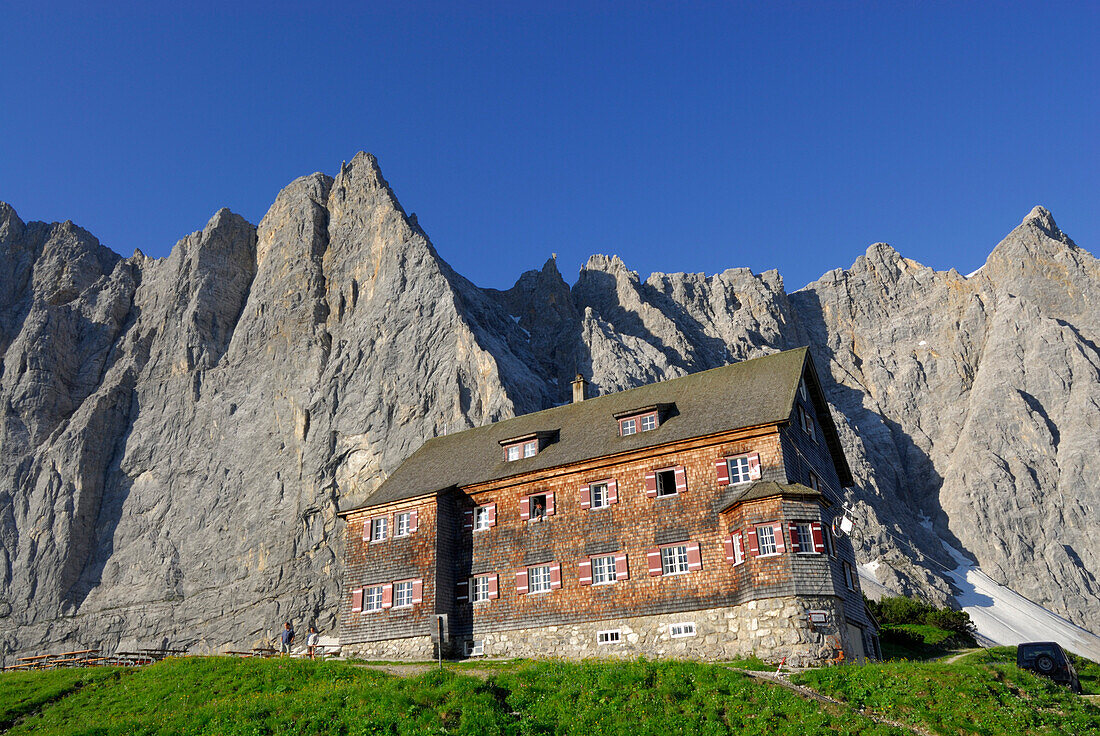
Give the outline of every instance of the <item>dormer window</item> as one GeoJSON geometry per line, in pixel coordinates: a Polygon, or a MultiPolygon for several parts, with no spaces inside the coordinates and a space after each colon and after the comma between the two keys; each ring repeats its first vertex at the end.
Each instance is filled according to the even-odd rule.
{"type": "Polygon", "coordinates": [[[619,418],[619,424],[620,436],[627,436],[656,429],[659,424],[658,412],[654,410],[645,413],[627,417],[619,418]]]}
{"type": "Polygon", "coordinates": [[[500,444],[503,448],[505,461],[511,462],[536,456],[545,446],[556,438],[556,432],[536,432],[523,436],[515,437],[500,441],[500,444]]]}

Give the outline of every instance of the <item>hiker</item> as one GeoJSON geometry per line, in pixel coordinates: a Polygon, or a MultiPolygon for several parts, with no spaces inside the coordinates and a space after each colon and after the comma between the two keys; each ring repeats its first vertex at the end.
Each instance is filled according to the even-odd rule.
{"type": "Polygon", "coordinates": [[[309,631],[307,638],[308,655],[311,660],[315,659],[315,654],[319,636],[314,626],[309,626],[309,631]]]}
{"type": "Polygon", "coordinates": [[[289,654],[291,651],[291,645],[295,636],[295,632],[291,626],[290,622],[286,622],[280,636],[280,652],[283,654],[289,654]]]}

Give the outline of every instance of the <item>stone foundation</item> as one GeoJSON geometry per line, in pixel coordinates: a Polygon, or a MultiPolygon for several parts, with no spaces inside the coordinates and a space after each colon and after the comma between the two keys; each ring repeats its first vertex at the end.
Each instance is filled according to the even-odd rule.
{"type": "MultiPolygon", "coordinates": [[[[817,665],[834,658],[838,649],[844,649],[850,658],[852,652],[841,602],[835,597],[784,597],[752,601],[736,606],[681,613],[602,620],[575,624],[522,629],[476,632],[467,638],[483,642],[483,654],[490,657],[559,657],[568,659],[649,657],[712,660],[736,659],[755,655],[764,661],[777,662],[786,657],[788,665],[801,666],[817,665]],[[695,635],[674,638],[671,634],[672,625],[694,623],[695,635]],[[597,643],[598,632],[619,631],[619,643],[597,643]],[[827,612],[828,624],[811,624],[808,617],[811,610],[827,612]]],[[[344,645],[344,656],[385,659],[431,659],[435,653],[429,636],[344,645]]],[[[465,642],[460,639],[453,642],[454,651],[461,653],[465,642]]]]}

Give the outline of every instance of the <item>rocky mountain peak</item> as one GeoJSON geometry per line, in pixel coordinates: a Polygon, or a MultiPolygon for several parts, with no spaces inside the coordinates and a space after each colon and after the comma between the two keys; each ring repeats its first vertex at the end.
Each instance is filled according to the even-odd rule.
{"type": "Polygon", "coordinates": [[[0,202],[0,243],[10,243],[22,237],[25,229],[25,223],[21,220],[13,207],[5,202],[0,202]]]}

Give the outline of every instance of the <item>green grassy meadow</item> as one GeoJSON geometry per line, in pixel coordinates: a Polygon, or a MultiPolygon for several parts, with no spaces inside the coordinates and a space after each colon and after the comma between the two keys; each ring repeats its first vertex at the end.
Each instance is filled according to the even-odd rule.
{"type": "Polygon", "coordinates": [[[820,733],[875,735],[912,734],[911,730],[873,722],[861,709],[943,734],[1100,734],[1100,709],[1053,685],[1005,664],[890,663],[813,671],[796,676],[801,683],[854,705],[824,705],[781,687],[764,683],[723,665],[668,661],[592,662],[480,662],[402,678],[344,662],[314,662],[293,659],[243,660],[221,657],[174,658],[145,668],[0,673],[0,733],[41,735],[254,734],[629,734],[633,736],[684,734],[806,735],[820,733]]]}

